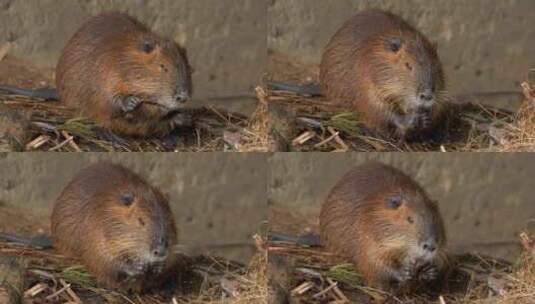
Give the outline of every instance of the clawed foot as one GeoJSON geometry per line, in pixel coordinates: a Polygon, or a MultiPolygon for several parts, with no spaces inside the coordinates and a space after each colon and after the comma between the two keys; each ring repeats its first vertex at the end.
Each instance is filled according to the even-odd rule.
{"type": "Polygon", "coordinates": [[[140,106],[142,102],[142,99],[136,96],[130,95],[125,97],[124,97],[122,101],[122,111],[126,113],[134,110],[140,106]]]}
{"type": "Polygon", "coordinates": [[[125,264],[124,271],[127,275],[131,277],[135,277],[143,275],[144,272],[146,272],[147,268],[146,264],[139,261],[126,260],[125,264]]]}
{"type": "Polygon", "coordinates": [[[403,267],[396,273],[395,278],[400,286],[401,285],[402,285],[412,280],[413,280],[415,274],[414,270],[414,266],[412,264],[408,264],[403,267]]]}
{"type": "Polygon", "coordinates": [[[120,267],[117,271],[117,277],[118,281],[124,282],[128,282],[133,281],[140,277],[145,273],[146,269],[145,264],[128,259],[124,263],[120,263],[120,267]]]}
{"type": "Polygon", "coordinates": [[[114,118],[119,117],[128,118],[127,115],[135,110],[143,103],[143,99],[141,97],[132,95],[121,95],[116,97],[115,98],[113,104],[115,105],[115,109],[113,113],[114,118]]]}
{"type": "Polygon", "coordinates": [[[438,275],[439,275],[439,271],[437,266],[432,264],[426,264],[420,271],[418,279],[424,281],[428,282],[437,279],[438,275]]]}

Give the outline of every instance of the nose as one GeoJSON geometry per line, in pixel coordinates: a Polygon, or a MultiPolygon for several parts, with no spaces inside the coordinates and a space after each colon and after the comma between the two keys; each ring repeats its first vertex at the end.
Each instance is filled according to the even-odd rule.
{"type": "Polygon", "coordinates": [[[178,91],[175,95],[175,100],[180,103],[184,103],[188,101],[190,99],[190,95],[188,91],[182,90],[180,91],[178,91]]]}
{"type": "Polygon", "coordinates": [[[437,247],[437,245],[435,241],[433,240],[428,240],[422,243],[422,249],[431,253],[435,251],[437,247]]]}
{"type": "Polygon", "coordinates": [[[425,90],[422,92],[420,92],[419,97],[421,100],[426,101],[432,101],[434,99],[434,95],[432,91],[430,90],[425,90]]]}

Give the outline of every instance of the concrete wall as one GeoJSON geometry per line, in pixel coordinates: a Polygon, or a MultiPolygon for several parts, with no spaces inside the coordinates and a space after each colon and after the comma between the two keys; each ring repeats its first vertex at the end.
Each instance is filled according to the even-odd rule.
{"type": "Polygon", "coordinates": [[[224,96],[249,93],[259,83],[265,67],[266,47],[266,2],[262,0],[197,0],[193,1],[185,0],[43,0],[36,1],[11,0],[0,0],[0,45],[7,40],[15,43],[10,54],[30,61],[39,66],[54,67],[62,49],[67,41],[87,18],[100,12],[110,10],[123,11],[135,16],[162,35],[172,38],[186,47],[191,63],[195,70],[193,78],[196,97],[205,97],[224,96]]]}
{"type": "MultiPolygon", "coordinates": [[[[317,218],[323,201],[332,187],[351,167],[372,159],[393,165],[410,175],[428,192],[432,199],[438,200],[451,243],[464,245],[484,242],[507,241],[516,241],[521,230],[530,226],[528,222],[535,220],[535,206],[532,180],[535,173],[535,154],[508,153],[494,154],[438,153],[400,153],[306,154],[295,155],[279,153],[269,158],[269,165],[271,169],[268,196],[272,206],[285,209],[308,218],[317,218]]],[[[506,256],[517,249],[509,246],[479,246],[475,249],[491,254],[506,256]]]]}
{"type": "Polygon", "coordinates": [[[379,8],[391,11],[402,16],[438,44],[439,52],[443,62],[451,91],[456,92],[469,92],[517,89],[519,81],[524,80],[530,67],[535,67],[535,0],[502,0],[498,1],[478,0],[408,0],[402,1],[380,0],[271,0],[268,10],[268,47],[309,63],[319,63],[321,51],[338,27],[358,10],[369,8],[379,8]]]}
{"type": "MultiPolygon", "coordinates": [[[[61,191],[77,172],[90,163],[102,160],[110,160],[124,165],[142,176],[168,194],[180,233],[179,242],[186,244],[207,244],[235,242],[252,242],[251,236],[260,230],[263,221],[267,219],[266,190],[266,174],[267,170],[265,156],[260,154],[244,154],[236,157],[231,154],[217,153],[182,153],[178,154],[170,153],[94,154],[63,154],[49,153],[21,154],[0,154],[0,200],[10,205],[24,208],[48,221],[55,200],[61,191]]],[[[215,252],[231,258],[246,259],[253,251],[248,247],[239,247],[228,250],[215,252]]]]}

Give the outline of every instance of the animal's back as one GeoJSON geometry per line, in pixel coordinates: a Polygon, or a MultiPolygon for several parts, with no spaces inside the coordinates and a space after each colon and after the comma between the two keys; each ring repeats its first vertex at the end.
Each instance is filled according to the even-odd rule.
{"type": "Polygon", "coordinates": [[[353,100],[358,96],[367,92],[360,92],[355,80],[358,71],[363,69],[363,74],[368,67],[360,64],[358,59],[366,53],[371,51],[370,39],[389,31],[393,29],[398,29],[401,31],[410,31],[412,28],[398,17],[392,14],[377,10],[371,10],[358,13],[348,20],[342,26],[332,37],[323,52],[320,70],[320,80],[324,94],[331,100],[335,102],[348,102],[353,100]]]}
{"type": "Polygon", "coordinates": [[[103,208],[111,189],[122,189],[129,182],[137,180],[137,178],[122,167],[108,163],[98,163],[81,170],[69,184],[64,189],[57,200],[52,213],[52,225],[51,229],[54,240],[54,245],[59,251],[73,255],[79,255],[89,249],[86,246],[95,246],[90,242],[78,242],[77,237],[81,238],[88,233],[96,233],[99,227],[94,225],[103,219],[94,218],[102,213],[103,208]]]}

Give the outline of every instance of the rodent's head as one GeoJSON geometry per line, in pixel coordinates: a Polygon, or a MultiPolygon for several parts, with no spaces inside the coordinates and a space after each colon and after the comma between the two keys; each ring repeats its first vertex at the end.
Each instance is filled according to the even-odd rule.
{"type": "Polygon", "coordinates": [[[130,183],[119,192],[107,193],[105,197],[99,199],[102,205],[97,219],[109,246],[107,250],[124,265],[124,269],[127,274],[148,272],[157,273],[162,271],[168,259],[172,258],[172,248],[177,242],[176,229],[174,220],[166,198],[158,190],[138,181],[130,183]]]}
{"type": "Polygon", "coordinates": [[[180,47],[173,41],[162,38],[149,31],[128,37],[127,50],[127,56],[118,59],[128,72],[123,75],[133,92],[150,98],[144,103],[157,108],[161,112],[165,114],[180,109],[184,103],[190,99],[192,94],[191,73],[191,68],[188,62],[185,50],[180,47]]]}
{"type": "Polygon", "coordinates": [[[412,112],[429,111],[434,105],[442,100],[445,88],[444,72],[435,47],[421,34],[415,31],[407,31],[399,30],[377,36],[372,44],[373,51],[370,60],[370,76],[375,84],[380,98],[392,105],[394,111],[404,114],[412,112]]]}
{"type": "Polygon", "coordinates": [[[380,230],[379,236],[384,246],[393,249],[403,249],[409,259],[420,264],[424,264],[443,257],[446,240],[443,223],[436,203],[428,199],[427,196],[419,191],[408,191],[395,188],[376,199],[373,213],[375,219],[373,224],[380,230]]]}

